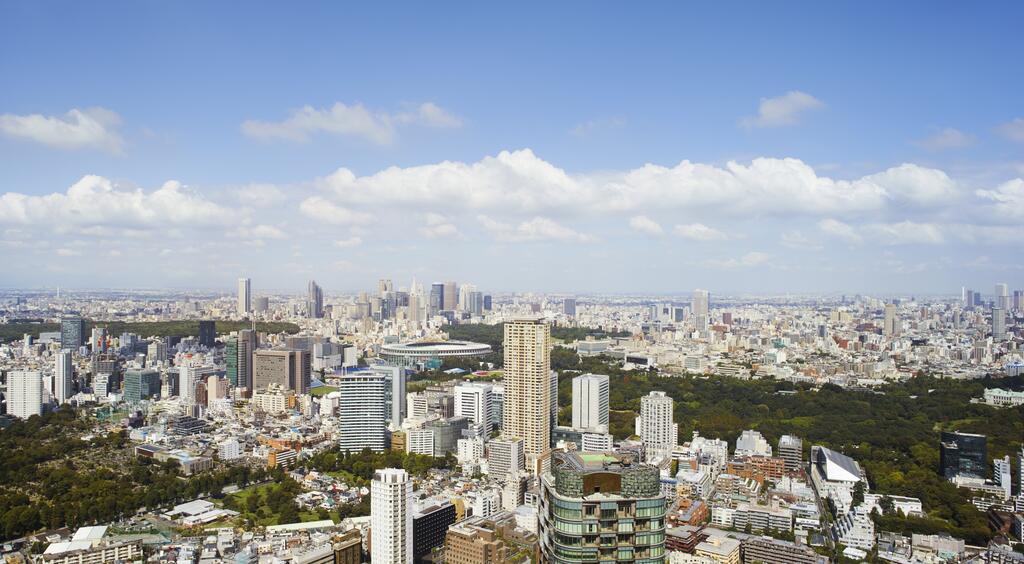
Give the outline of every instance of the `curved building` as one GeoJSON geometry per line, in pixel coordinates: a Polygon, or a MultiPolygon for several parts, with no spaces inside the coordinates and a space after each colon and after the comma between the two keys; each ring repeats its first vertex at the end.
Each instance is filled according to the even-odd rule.
{"type": "Polygon", "coordinates": [[[551,471],[543,474],[541,481],[540,532],[543,561],[560,564],[612,561],[626,561],[641,564],[665,563],[665,524],[666,502],[660,491],[659,470],[654,466],[635,462],[630,454],[558,452],[551,459],[551,471]]]}
{"type": "Polygon", "coordinates": [[[405,366],[422,362],[447,358],[469,357],[486,355],[492,352],[491,347],[486,344],[466,341],[421,341],[415,342],[388,344],[383,345],[380,352],[380,356],[389,362],[405,366]]]}

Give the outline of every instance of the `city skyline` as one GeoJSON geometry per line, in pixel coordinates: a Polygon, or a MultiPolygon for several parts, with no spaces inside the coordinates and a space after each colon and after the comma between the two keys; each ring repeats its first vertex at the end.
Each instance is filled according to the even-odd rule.
{"type": "Polygon", "coordinates": [[[412,4],[397,18],[371,7],[321,8],[300,42],[285,25],[293,17],[262,6],[241,14],[215,5],[198,12],[210,25],[189,24],[196,13],[182,5],[130,6],[117,15],[71,5],[63,8],[6,4],[1,44],[20,56],[0,60],[0,71],[20,84],[0,94],[0,250],[20,266],[0,281],[5,288],[71,287],[227,288],[241,275],[280,289],[315,279],[330,292],[368,287],[383,271],[403,280],[470,280],[493,291],[670,292],[709,286],[720,292],[955,293],[960,286],[987,287],[995,278],[1019,287],[1024,183],[1024,116],[1016,99],[1022,80],[1012,69],[1023,42],[1012,26],[1020,6],[907,3],[873,10],[833,4],[812,12],[801,6],[746,7],[758,16],[726,26],[701,26],[728,17],[727,7],[660,5],[636,12],[548,7],[544,19],[510,11],[503,26],[473,10],[435,12],[412,4]],[[43,49],[15,51],[44,29],[55,39],[43,49]],[[98,31],[87,46],[69,43],[80,24],[98,31]],[[126,40],[134,44],[131,58],[100,63],[126,40]],[[378,22],[339,34],[324,29],[343,21],[378,22]],[[217,73],[204,64],[210,55],[234,72],[217,73]],[[606,38],[641,22],[648,32],[606,38]],[[864,27],[876,29],[871,42],[863,42],[864,27]],[[403,48],[418,38],[415,57],[403,48]],[[179,21],[182,37],[166,36],[179,21]],[[479,267],[501,260],[503,269],[479,267]]]}

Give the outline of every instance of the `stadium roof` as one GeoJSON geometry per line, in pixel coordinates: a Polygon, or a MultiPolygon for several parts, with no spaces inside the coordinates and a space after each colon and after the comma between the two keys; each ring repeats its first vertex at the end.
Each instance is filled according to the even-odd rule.
{"type": "Polygon", "coordinates": [[[828,481],[856,482],[861,480],[861,474],[860,469],[856,462],[851,458],[836,451],[823,447],[819,447],[820,453],[818,463],[828,481]]]}

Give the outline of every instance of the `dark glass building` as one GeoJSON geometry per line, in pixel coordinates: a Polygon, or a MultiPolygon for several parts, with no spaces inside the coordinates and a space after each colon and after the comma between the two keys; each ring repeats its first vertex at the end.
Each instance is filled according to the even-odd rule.
{"type": "Polygon", "coordinates": [[[423,562],[425,556],[429,555],[433,549],[443,546],[449,526],[455,523],[456,517],[456,508],[451,502],[445,502],[438,505],[433,505],[417,510],[413,517],[413,558],[416,563],[423,562]]]}
{"type": "Polygon", "coordinates": [[[61,319],[61,347],[64,349],[76,350],[83,345],[85,332],[85,320],[80,317],[70,317],[61,319]]]}
{"type": "Polygon", "coordinates": [[[984,479],[987,473],[988,464],[987,459],[987,437],[984,435],[969,433],[954,432],[941,432],[940,453],[940,473],[947,479],[951,479],[957,476],[963,476],[984,479]]]}
{"type": "Polygon", "coordinates": [[[204,347],[211,348],[214,346],[216,337],[215,322],[211,320],[201,320],[199,323],[199,332],[198,336],[199,344],[204,347]]]}

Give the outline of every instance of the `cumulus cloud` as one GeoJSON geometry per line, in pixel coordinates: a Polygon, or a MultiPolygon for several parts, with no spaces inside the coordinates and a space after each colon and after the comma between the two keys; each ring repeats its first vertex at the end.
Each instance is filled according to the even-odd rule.
{"type": "Polygon", "coordinates": [[[555,241],[583,243],[593,241],[591,237],[559,224],[548,218],[538,217],[522,222],[517,225],[512,225],[495,220],[485,215],[479,215],[478,220],[485,229],[493,234],[498,241],[509,242],[522,242],[555,241]]]}
{"type": "Polygon", "coordinates": [[[719,230],[700,223],[695,223],[691,224],[681,224],[674,227],[673,232],[676,236],[695,241],[717,241],[724,240],[728,238],[727,234],[719,230]]]}
{"type": "Polygon", "coordinates": [[[414,208],[441,206],[477,210],[496,210],[526,214],[628,212],[652,209],[713,209],[729,215],[763,214],[786,215],[798,214],[817,215],[848,214],[881,210],[894,201],[918,202],[951,193],[952,182],[943,172],[910,164],[854,180],[839,180],[816,174],[815,169],[798,159],[757,158],[749,163],[730,162],[720,166],[683,161],[672,167],[649,164],[631,170],[572,175],[526,150],[501,152],[472,163],[450,161],[410,167],[391,167],[367,176],[358,176],[345,167],[315,182],[318,186],[355,205],[388,205],[414,208]]]}
{"type": "Polygon", "coordinates": [[[0,223],[8,224],[77,226],[83,227],[104,225],[143,228],[172,225],[210,225],[221,224],[238,214],[208,200],[176,181],[169,181],[150,193],[138,188],[125,188],[101,176],[88,175],[79,180],[64,193],[55,193],[39,196],[10,192],[0,195],[0,223]]]}
{"type": "Polygon", "coordinates": [[[915,142],[915,144],[923,148],[931,150],[936,150],[966,147],[972,145],[975,141],[975,137],[954,128],[948,127],[938,130],[926,137],[915,142]]]}
{"type": "Polygon", "coordinates": [[[118,131],[121,120],[117,113],[101,107],[81,109],[75,108],[60,116],[49,116],[38,114],[21,115],[9,114],[0,114],[0,133],[13,138],[27,140],[62,149],[95,149],[118,155],[122,152],[123,141],[118,131]]]}
{"type": "Polygon", "coordinates": [[[629,224],[630,228],[636,231],[650,235],[659,236],[664,233],[662,226],[657,222],[646,216],[638,215],[630,218],[629,224]]]}
{"type": "Polygon", "coordinates": [[[1024,179],[1018,178],[1006,182],[992,190],[979,190],[975,192],[977,196],[990,202],[996,215],[1014,221],[1024,220],[1024,179]]]}
{"type": "Polygon", "coordinates": [[[285,120],[277,122],[254,120],[246,120],[241,126],[243,133],[252,138],[263,140],[280,140],[302,142],[308,141],[312,134],[324,133],[361,138],[379,145],[391,144],[396,136],[396,126],[402,124],[413,124],[427,127],[440,128],[460,127],[462,123],[459,118],[434,103],[423,103],[409,111],[390,113],[382,111],[372,111],[361,104],[348,105],[337,101],[332,107],[319,109],[308,105],[293,111],[285,120]]]}
{"type": "Polygon", "coordinates": [[[284,231],[277,227],[270,225],[256,225],[252,226],[243,226],[236,229],[232,234],[233,236],[244,239],[261,240],[267,239],[278,240],[286,239],[287,235],[284,231]]]}
{"type": "Polygon", "coordinates": [[[357,211],[337,205],[320,196],[313,196],[303,200],[299,205],[300,212],[310,218],[320,222],[336,225],[353,225],[366,224],[372,221],[372,216],[368,213],[357,211]]]}
{"type": "Polygon", "coordinates": [[[1017,118],[997,126],[996,131],[1007,139],[1018,142],[1024,142],[1024,118],[1017,118]]]}
{"type": "Polygon", "coordinates": [[[798,123],[804,114],[812,110],[823,108],[825,104],[810,94],[799,91],[790,91],[783,95],[771,98],[761,98],[758,110],[758,115],[745,117],[740,120],[740,125],[747,128],[758,127],[773,127],[793,125],[798,123]]]}
{"type": "Polygon", "coordinates": [[[272,184],[249,184],[233,191],[239,202],[244,205],[263,208],[277,206],[287,200],[287,196],[284,190],[272,184]]]}

